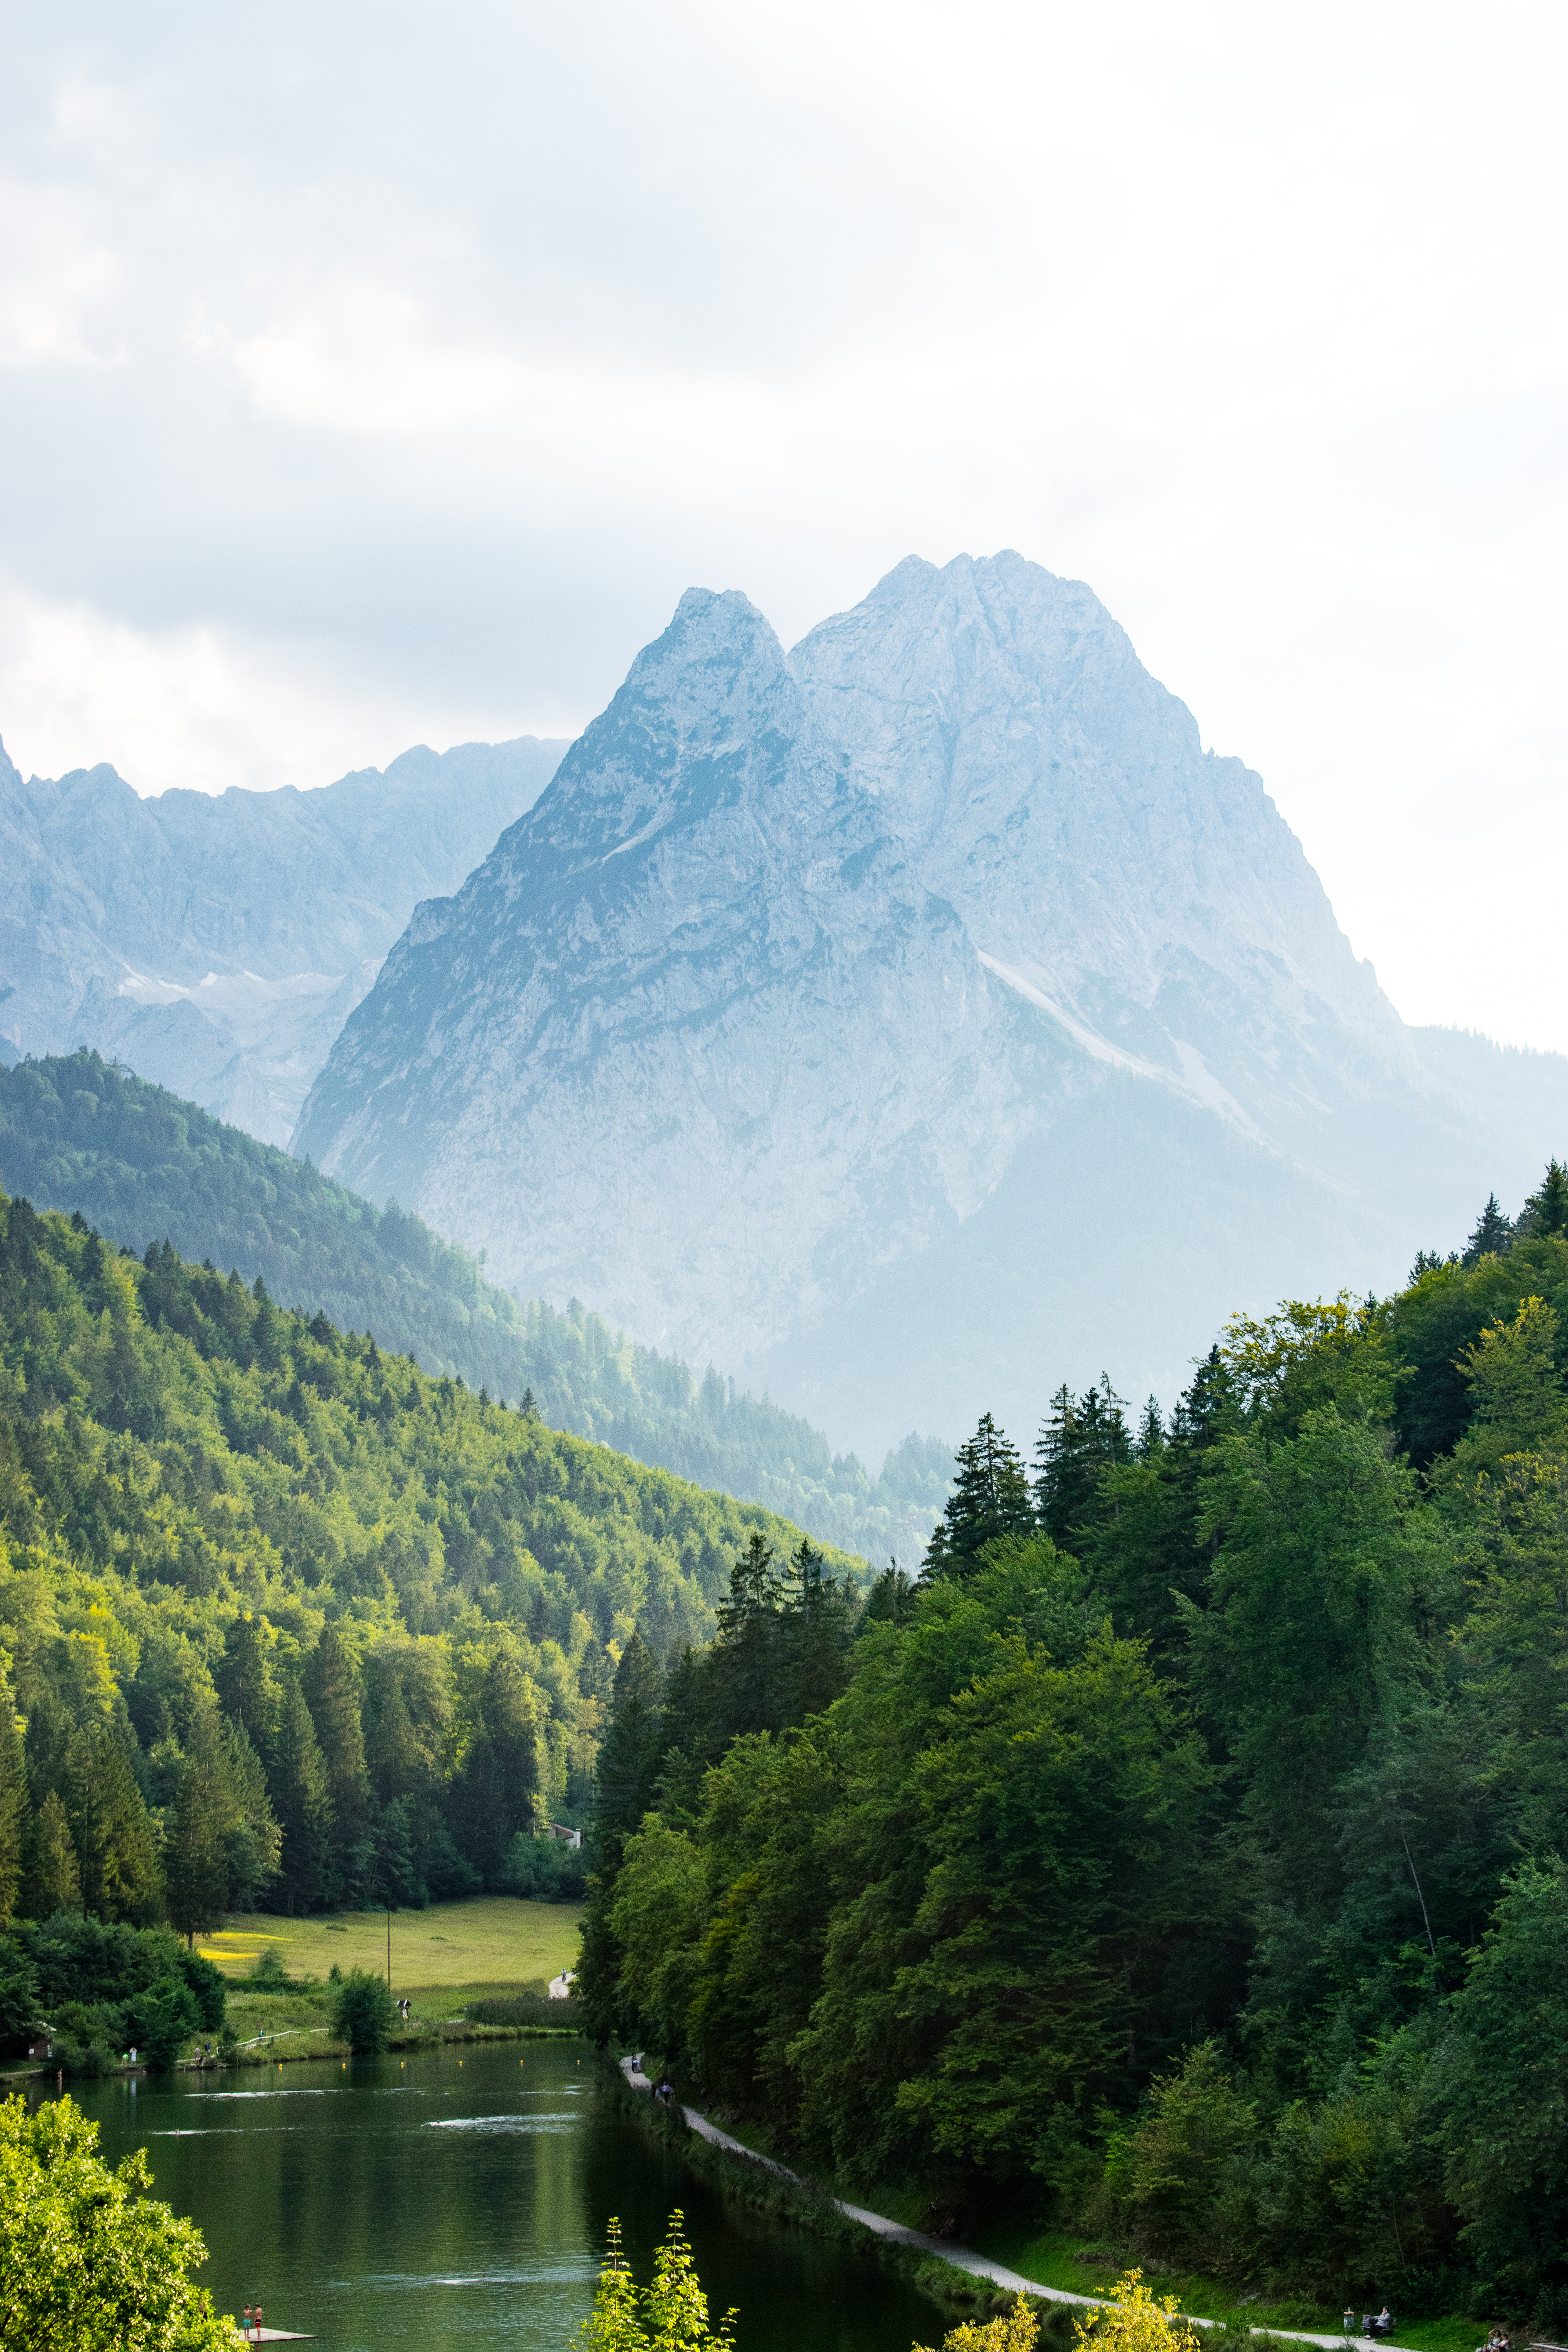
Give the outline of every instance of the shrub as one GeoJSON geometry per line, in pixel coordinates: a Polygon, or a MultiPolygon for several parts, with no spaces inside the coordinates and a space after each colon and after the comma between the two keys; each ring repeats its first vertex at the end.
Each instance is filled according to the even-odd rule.
{"type": "Polygon", "coordinates": [[[207,2294],[192,2284],[188,2273],[206,2258],[197,2229],[145,2194],[153,2186],[145,2151],[137,2151],[112,2171],[95,2155],[99,2126],[87,2121],[68,2097],[47,2103],[32,2116],[18,2096],[0,2105],[0,2308],[5,2310],[6,2341],[22,2347],[48,2346],[50,2352],[100,2352],[101,2347],[132,2345],[158,2352],[231,2352],[234,2328],[215,2315],[207,2294]]]}
{"type": "Polygon", "coordinates": [[[396,2017],[385,1980],[373,1971],[356,1969],[344,1975],[331,1991],[331,2021],[333,2032],[347,2042],[354,2055],[377,2054],[384,2051],[396,2017]]]}
{"type": "Polygon", "coordinates": [[[499,1879],[503,1890],[528,1899],[565,1902],[585,1901],[587,1871],[582,1849],[574,1850],[556,1839],[519,1832],[513,1838],[499,1879]]]}
{"type": "Polygon", "coordinates": [[[487,1997],[467,2002],[464,2015],[469,2023],[502,2026],[562,2026],[570,2022],[570,2002],[552,2000],[544,1994],[542,1984],[537,1991],[531,1988],[521,1995],[487,1997]]]}

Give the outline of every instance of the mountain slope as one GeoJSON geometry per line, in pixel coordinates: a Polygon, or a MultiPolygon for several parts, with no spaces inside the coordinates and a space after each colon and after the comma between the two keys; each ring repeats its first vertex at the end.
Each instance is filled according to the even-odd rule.
{"type": "Polygon", "coordinates": [[[374,1332],[380,1345],[414,1355],[428,1373],[458,1373],[474,1388],[516,1401],[530,1388],[545,1423],[795,1518],[816,1538],[882,1564],[890,1551],[912,1560],[946,1494],[952,1451],[934,1440],[907,1439],[874,1480],[853,1455],[835,1455],[819,1430],[710,1373],[700,1382],[680,1360],[636,1345],[574,1300],[563,1313],[494,1287],[468,1253],[441,1241],[416,1216],[377,1208],[277,1150],[85,1052],[0,1072],[0,1184],[40,1208],[80,1213],[112,1240],[137,1252],[167,1236],[184,1257],[208,1259],[346,1328],[374,1332]]]}
{"type": "Polygon", "coordinates": [[[85,1226],[0,1196],[0,1781],[8,1844],[0,1924],[16,1892],[16,1829],[22,1827],[23,1902],[37,1919],[64,1909],[155,1919],[166,1888],[198,1927],[268,1879],[289,1911],[325,1902],[414,1899],[515,1881],[511,1838],[584,1806],[617,1660],[636,1632],[662,1657],[710,1637],[734,1561],[758,1534],[782,1562],[800,1549],[796,1528],[499,1406],[400,1357],[159,1246],[141,1264],[85,1226]]]}
{"type": "Polygon", "coordinates": [[[0,1025],[13,1057],[91,1045],[180,1087],[264,1139],[284,1143],[311,1077],[420,897],[454,888],[550,779],[563,746],[526,737],[506,745],[463,745],[443,755],[417,747],[381,772],[366,770],[314,792],[136,794],[109,766],[25,784],[0,747],[0,1025]]]}
{"type": "Polygon", "coordinates": [[[879,1448],[914,1420],[962,1428],[984,1406],[1026,1411],[1043,1360],[1080,1382],[1109,1324],[1137,1330],[1113,1376],[1174,1394],[1190,1337],[1236,1307],[1346,1278],[1385,1289],[1408,1263],[1410,1232],[1458,1229],[1490,1187],[1521,1192],[1564,1130],[1568,1064],[1543,1056],[1500,1124],[1475,1115],[1459,1060],[1406,1029],[1342,936],[1301,848],[1249,770],[1203,752],[1192,714],[1142,668],[1124,634],[1087,589],[1008,554],[936,568],[913,559],[788,655],[744,596],[692,591],[538,800],[451,899],[424,904],[337,1041],[302,1113],[295,1145],[361,1191],[397,1196],[552,1300],[579,1294],[647,1340],[734,1363],[787,1402],[879,1448]]]}

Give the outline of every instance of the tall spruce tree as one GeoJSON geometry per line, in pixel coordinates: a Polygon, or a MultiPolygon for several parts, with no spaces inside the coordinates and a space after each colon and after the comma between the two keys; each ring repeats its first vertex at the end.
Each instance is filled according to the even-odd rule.
{"type": "Polygon", "coordinates": [[[228,1904],[229,1878],[226,1832],[234,1808],[218,1711],[210,1701],[195,1709],[180,1769],[164,1859],[170,1923],[193,1945],[195,1934],[216,1927],[228,1904]]]}
{"type": "Polygon", "coordinates": [[[23,1742],[9,1678],[4,1669],[5,1652],[0,1651],[0,1931],[5,1927],[16,1912],[22,1874],[24,1830],[26,1809],[26,1794],[23,1742]]]}
{"type": "Polygon", "coordinates": [[[228,1877],[228,1907],[243,1912],[252,1909],[277,1875],[281,1853],[281,1834],[269,1799],[265,1769],[242,1725],[225,1718],[223,1735],[229,1806],[225,1826],[225,1843],[228,1877]]]}
{"type": "Polygon", "coordinates": [[[663,1678],[647,1643],[634,1631],[617,1664],[608,1727],[599,1753],[588,1844],[592,1866],[576,1991],[595,2038],[608,2042],[624,2020],[620,1979],[621,1950],[609,1920],[627,1843],[653,1803],[664,1743],[663,1678]]]}
{"type": "Polygon", "coordinates": [[[1493,1192],[1489,1195],[1459,1261],[1468,1270],[1477,1265],[1482,1256],[1490,1254],[1504,1255],[1512,1247],[1514,1229],[1493,1192]]]}
{"type": "Polygon", "coordinates": [[[68,1806],[84,1907],[100,1918],[146,1924],[163,1916],[163,1890],[152,1823],[136,1781],[128,1745],[133,1735],[122,1714],[80,1727],[71,1735],[67,1755],[68,1806]]]}
{"type": "Polygon", "coordinates": [[[1550,1160],[1541,1186],[1528,1197],[1516,1229],[1521,1236],[1531,1238],[1558,1237],[1568,1232],[1568,1170],[1553,1157],[1550,1160]]]}
{"type": "Polygon", "coordinates": [[[226,1630],[224,1653],[214,1675],[224,1713],[242,1726],[259,1756],[269,1762],[279,1701],[279,1687],[274,1662],[275,1638],[265,1617],[247,1610],[238,1612],[226,1630]]]}
{"type": "Polygon", "coordinates": [[[331,1844],[331,1813],[328,1772],[299,1679],[290,1675],[282,1686],[270,1778],[273,1805],[282,1837],[279,1887],[289,1913],[308,1909],[321,1898],[326,1883],[331,1844]]]}
{"type": "Polygon", "coordinates": [[[1131,1460],[1133,1447],[1125,1419],[1125,1405],[1103,1373],[1100,1387],[1091,1386],[1081,1400],[1075,1399],[1064,1383],[1052,1401],[1050,1413],[1042,1427],[1036,1453],[1035,1500],[1038,1523],[1059,1545],[1071,1546],[1094,1510],[1101,1472],[1131,1460]]]}
{"type": "Polygon", "coordinates": [[[972,1571],[985,1546],[999,1537],[1029,1534],[1037,1524],[1022,1458],[988,1412],[982,1416],[973,1437],[960,1446],[954,1480],[941,1520],[927,1547],[924,1578],[962,1576],[972,1571]]]}
{"type": "Polygon", "coordinates": [[[478,1723],[454,1790],[451,1808],[460,1848],[489,1885],[499,1884],[512,1841],[521,1832],[534,1830],[538,1791],[538,1719],[532,1691],[511,1653],[502,1650],[491,1660],[481,1688],[478,1723]]]}
{"type": "Polygon", "coordinates": [[[301,1675],[302,1685],[326,1768],[333,1822],[331,1858],[333,1876],[342,1876],[349,1854],[364,1833],[368,1817],[369,1780],[363,1718],[363,1690],[356,1662],[337,1624],[326,1623],[301,1675]]]}
{"type": "Polygon", "coordinates": [[[28,1822],[24,1840],[21,1906],[24,1915],[43,1922],[58,1914],[80,1910],[82,1895],[81,1879],[69,1819],[58,1791],[49,1789],[28,1822]]]}

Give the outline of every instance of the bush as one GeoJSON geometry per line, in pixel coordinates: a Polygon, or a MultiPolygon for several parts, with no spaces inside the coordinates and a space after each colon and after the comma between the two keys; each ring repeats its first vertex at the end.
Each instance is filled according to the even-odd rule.
{"type": "Polygon", "coordinates": [[[373,1971],[355,1969],[341,1978],[331,1992],[331,2021],[333,2032],[347,2042],[354,2055],[378,2054],[385,2050],[395,2019],[391,1995],[384,1979],[373,1971]]]}
{"type": "Polygon", "coordinates": [[[6,2341],[63,2352],[96,2352],[109,2345],[156,2346],[167,2352],[227,2352],[234,2340],[232,2326],[214,2315],[208,2295],[192,2284],[188,2273],[206,2258],[200,2231],[146,2194],[153,2185],[145,2151],[136,2151],[112,2172],[96,2155],[98,2132],[68,2098],[47,2102],[32,2116],[19,2096],[0,2106],[0,2306],[6,2314],[6,2341]]]}
{"type": "Polygon", "coordinates": [[[487,1997],[468,2002],[464,2014],[468,2022],[500,2026],[563,2026],[572,2022],[569,2001],[551,2000],[542,1990],[510,1997],[487,1997]]]}
{"type": "Polygon", "coordinates": [[[552,1837],[537,1837],[521,1831],[513,1839],[500,1874],[500,1884],[503,1890],[528,1899],[565,1902],[585,1901],[587,1872],[584,1853],[552,1837]]]}

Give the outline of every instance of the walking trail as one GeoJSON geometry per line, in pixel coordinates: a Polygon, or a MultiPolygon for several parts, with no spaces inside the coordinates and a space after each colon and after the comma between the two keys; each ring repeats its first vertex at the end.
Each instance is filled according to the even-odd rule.
{"type": "MultiPolygon", "coordinates": [[[[900,2224],[887,2217],[836,2199],[837,2210],[881,2237],[924,2251],[1008,2294],[1020,2294],[1054,2302],[1094,2308],[1108,2308],[1108,2299],[1079,2294],[1033,2281],[986,2256],[900,2224]]],[[[762,2156],[717,2126],[698,2110],[684,2106],[680,2110],[689,2127],[710,2143],[742,2157],[787,2180],[798,2183],[799,2176],[773,2159],[762,2156]]],[[[1325,2347],[1325,2352],[1346,2352],[1347,2340],[1343,2334],[1313,2334],[1269,2327],[1265,2332],[1282,2340],[1325,2347]]],[[[625,2078],[632,2089],[652,2095],[653,2085],[634,2055],[619,2061],[625,2078]]],[[[1193,2325],[1205,2328],[1222,2324],[1216,2321],[1194,2317],[1193,2325]]],[[[1384,2343],[1384,2352],[1407,2352],[1407,2347],[1384,2343]]]]}

